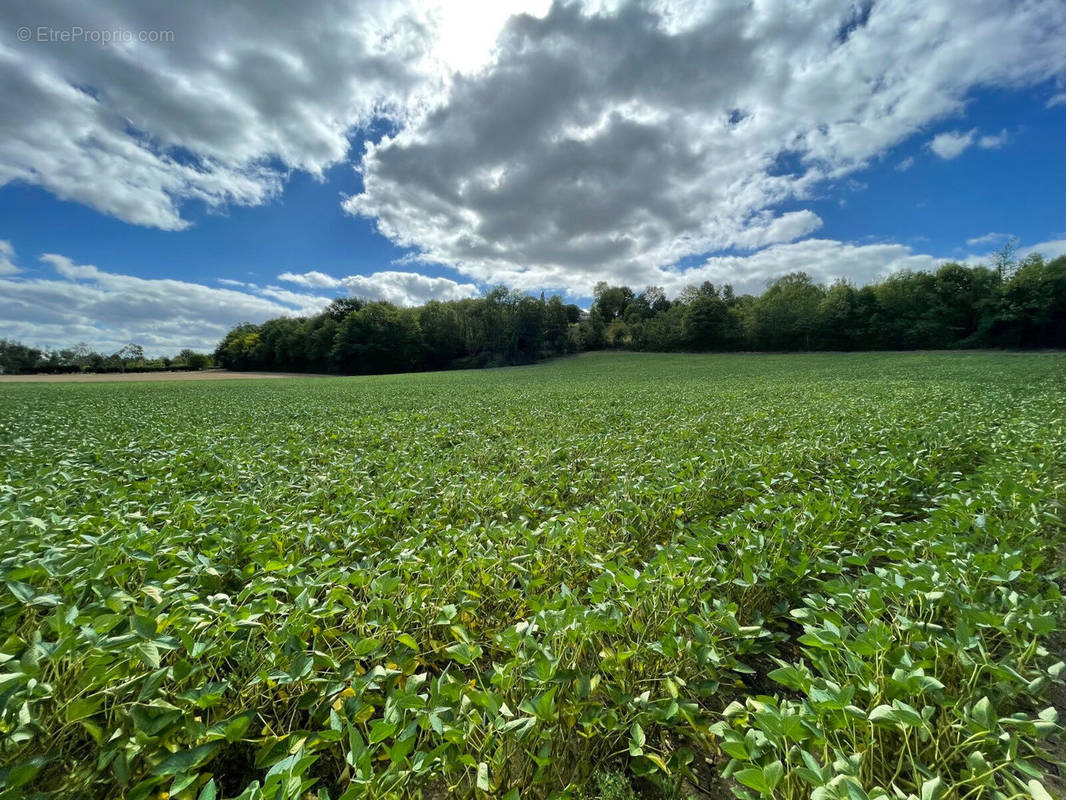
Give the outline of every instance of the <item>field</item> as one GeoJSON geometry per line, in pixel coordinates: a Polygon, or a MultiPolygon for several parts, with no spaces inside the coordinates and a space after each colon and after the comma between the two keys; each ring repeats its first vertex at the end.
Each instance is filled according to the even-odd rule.
{"type": "Polygon", "coordinates": [[[0,385],[0,797],[261,798],[632,796],[966,800],[1064,796],[1057,765],[1063,648],[1066,469],[1066,355],[915,354],[778,356],[589,355],[523,368],[344,379],[0,385]]]}
{"type": "Polygon", "coordinates": [[[213,369],[197,371],[109,373],[25,374],[0,375],[0,383],[23,383],[28,382],[61,383],[138,382],[223,380],[273,379],[297,376],[281,373],[241,372],[213,369]]]}

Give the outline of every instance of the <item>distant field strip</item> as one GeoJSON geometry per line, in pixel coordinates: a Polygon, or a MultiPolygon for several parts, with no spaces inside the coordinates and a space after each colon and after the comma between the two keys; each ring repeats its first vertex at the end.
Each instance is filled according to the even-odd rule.
{"type": "Polygon", "coordinates": [[[1066,355],[914,354],[785,355],[592,354],[530,367],[324,380],[5,384],[0,391],[0,800],[34,797],[215,799],[584,796],[595,773],[618,772],[640,793],[687,797],[968,800],[1064,796],[1054,759],[1062,744],[1054,698],[1062,696],[1066,471],[1066,355]]]}
{"type": "MultiPolygon", "coordinates": [[[[91,383],[114,382],[122,383],[139,382],[222,380],[236,379],[240,380],[264,378],[276,379],[295,376],[286,373],[272,372],[240,372],[210,369],[212,370],[192,371],[125,373],[84,373],[50,374],[45,373],[0,375],[0,383],[91,383]]],[[[310,377],[302,375],[298,377],[310,377]]]]}

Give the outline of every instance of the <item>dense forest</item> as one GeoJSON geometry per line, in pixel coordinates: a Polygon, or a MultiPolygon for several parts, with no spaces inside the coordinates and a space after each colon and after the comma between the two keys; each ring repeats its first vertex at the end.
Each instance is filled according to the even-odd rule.
{"type": "Polygon", "coordinates": [[[781,351],[975,348],[1066,348],[1066,255],[1049,261],[1033,254],[1018,262],[1002,258],[993,268],[946,263],[934,273],[904,272],[859,289],[846,281],[823,287],[801,271],[778,278],[759,296],[735,294],[729,284],[719,288],[710,283],[688,287],[673,301],[657,286],[637,292],[626,286],[597,285],[588,313],[553,296],[547,299],[497,287],[481,298],[429,303],[412,309],[354,298],[338,298],[321,314],[308,318],[277,318],[258,325],[245,323],[232,329],[215,351],[215,362],[226,368],[345,373],[376,373],[525,363],[553,355],[608,348],[657,351],[781,351]]]}

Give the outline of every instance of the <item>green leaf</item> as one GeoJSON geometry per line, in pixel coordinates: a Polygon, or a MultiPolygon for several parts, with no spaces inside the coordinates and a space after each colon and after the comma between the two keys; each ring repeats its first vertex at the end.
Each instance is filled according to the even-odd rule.
{"type": "Polygon", "coordinates": [[[74,722],[90,717],[98,711],[103,701],[99,698],[80,698],[70,702],[64,709],[64,718],[67,723],[74,722]]]}
{"type": "Polygon", "coordinates": [[[414,747],[416,740],[414,736],[409,736],[408,738],[400,739],[395,742],[389,752],[389,758],[395,764],[401,764],[414,747]]]}
{"type": "Polygon", "coordinates": [[[247,713],[235,718],[226,724],[224,735],[227,741],[233,743],[237,742],[243,737],[251,722],[253,714],[247,713]]]}
{"type": "Polygon", "coordinates": [[[197,768],[208,761],[218,749],[221,743],[216,741],[203,744],[188,750],[182,750],[170,755],[152,769],[152,774],[159,776],[168,776],[187,771],[197,768]]]}
{"type": "Polygon", "coordinates": [[[790,666],[783,666],[768,673],[768,677],[778,683],[791,689],[798,691],[805,691],[807,687],[808,683],[803,674],[797,668],[790,666]]]}
{"type": "Polygon", "coordinates": [[[644,731],[639,722],[634,722],[631,728],[631,741],[636,744],[637,747],[643,747],[646,742],[646,736],[644,731]]]}
{"type": "Polygon", "coordinates": [[[6,585],[10,592],[21,602],[27,604],[31,604],[36,595],[36,592],[33,587],[23,582],[8,580],[6,585]]]}
{"type": "Polygon", "coordinates": [[[10,768],[6,776],[5,784],[7,789],[17,789],[27,784],[35,778],[44,764],[44,760],[38,758],[26,763],[16,765],[10,768]]]}
{"type": "Polygon", "coordinates": [[[472,646],[464,642],[461,642],[445,648],[445,652],[456,661],[464,666],[469,665],[481,655],[482,651],[480,647],[476,645],[472,646]]]}
{"type": "Polygon", "coordinates": [[[931,779],[923,781],[920,791],[920,796],[921,800],[939,800],[947,793],[947,788],[941,778],[938,776],[931,779]]]}
{"type": "Polygon", "coordinates": [[[996,716],[990,701],[987,696],[982,698],[973,706],[972,713],[973,717],[981,726],[984,730],[991,731],[995,729],[996,725],[996,716]]]}
{"type": "Polygon", "coordinates": [[[735,772],[732,777],[744,785],[757,791],[764,794],[769,794],[771,791],[767,783],[762,769],[754,768],[748,768],[735,772]]]}
{"type": "Polygon", "coordinates": [[[899,714],[891,706],[882,704],[873,709],[868,716],[869,721],[875,724],[882,725],[889,725],[893,726],[899,724],[899,714]]]}
{"type": "Polygon", "coordinates": [[[482,791],[487,792],[491,791],[491,786],[489,780],[488,764],[484,762],[479,762],[477,769],[477,788],[482,791]]]}
{"type": "Polygon", "coordinates": [[[160,652],[155,642],[143,641],[137,644],[134,649],[142,661],[149,667],[153,669],[159,668],[161,661],[160,652]]]}
{"type": "Polygon", "coordinates": [[[353,725],[348,728],[349,751],[347,755],[347,761],[350,766],[356,767],[359,761],[367,750],[366,744],[363,739],[357,728],[353,725]]]}
{"type": "Polygon", "coordinates": [[[763,773],[766,784],[771,792],[773,791],[784,777],[784,765],[779,761],[775,761],[763,767],[763,773]]]}
{"type": "Polygon", "coordinates": [[[373,652],[378,648],[380,643],[377,639],[367,638],[359,641],[355,649],[355,656],[361,658],[366,656],[373,652]]]}
{"type": "Polygon", "coordinates": [[[384,720],[378,720],[372,727],[369,737],[370,744],[376,744],[392,736],[398,728],[398,724],[393,722],[388,722],[384,720]]]}
{"type": "Polygon", "coordinates": [[[722,750],[732,757],[739,760],[748,760],[750,756],[744,741],[730,740],[726,739],[720,743],[722,750]]]}

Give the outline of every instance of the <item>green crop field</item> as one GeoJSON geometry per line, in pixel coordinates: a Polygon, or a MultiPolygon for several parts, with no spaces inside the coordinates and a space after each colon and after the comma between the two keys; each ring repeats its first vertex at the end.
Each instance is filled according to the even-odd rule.
{"type": "Polygon", "coordinates": [[[1066,355],[920,354],[794,356],[594,354],[523,368],[342,379],[0,386],[0,798],[311,798],[492,796],[808,798],[967,800],[1063,796],[1058,771],[1066,550],[1066,355]]]}

